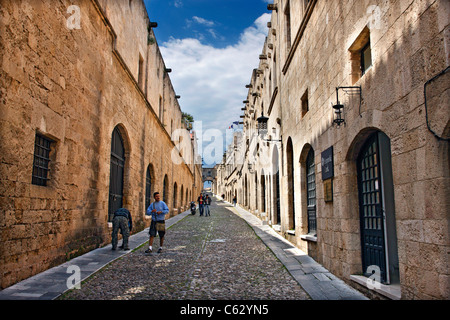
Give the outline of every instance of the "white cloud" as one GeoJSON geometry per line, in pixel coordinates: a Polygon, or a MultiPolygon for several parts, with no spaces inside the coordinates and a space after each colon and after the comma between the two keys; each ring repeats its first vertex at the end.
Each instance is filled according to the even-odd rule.
{"type": "Polygon", "coordinates": [[[212,27],[213,26],[216,24],[212,21],[207,20],[203,18],[197,16],[193,16],[193,18],[192,19],[199,24],[212,27]]]}
{"type": "Polygon", "coordinates": [[[218,39],[219,37],[214,29],[208,29],[207,31],[209,32],[214,39],[218,39]]]}
{"type": "Polygon", "coordinates": [[[175,0],[174,2],[174,6],[177,8],[179,8],[183,7],[183,2],[180,0],[175,0]]]}
{"type": "Polygon", "coordinates": [[[240,120],[242,101],[246,98],[248,90],[244,86],[250,82],[252,70],[258,66],[259,58],[268,30],[266,26],[271,14],[264,14],[256,20],[252,26],[243,31],[237,44],[222,48],[216,48],[210,45],[203,44],[200,40],[191,38],[177,39],[172,38],[161,45],[161,51],[167,66],[174,69],[170,76],[177,94],[181,95],[180,105],[183,111],[192,114],[196,121],[203,121],[203,131],[210,129],[218,129],[224,132],[235,121],[240,120]]]}

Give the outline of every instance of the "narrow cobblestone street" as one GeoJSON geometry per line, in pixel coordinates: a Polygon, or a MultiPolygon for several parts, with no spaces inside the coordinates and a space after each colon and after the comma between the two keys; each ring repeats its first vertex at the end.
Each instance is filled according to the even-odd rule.
{"type": "Polygon", "coordinates": [[[72,290],[59,299],[102,300],[238,300],[246,299],[283,300],[310,300],[309,296],[293,278],[273,253],[256,235],[249,225],[233,212],[234,208],[228,204],[214,201],[211,207],[211,216],[200,218],[198,210],[195,216],[190,215],[169,229],[166,235],[163,254],[155,253],[159,247],[159,238],[155,238],[153,254],[144,254],[147,244],[105,267],[82,284],[80,290],[72,290]]]}

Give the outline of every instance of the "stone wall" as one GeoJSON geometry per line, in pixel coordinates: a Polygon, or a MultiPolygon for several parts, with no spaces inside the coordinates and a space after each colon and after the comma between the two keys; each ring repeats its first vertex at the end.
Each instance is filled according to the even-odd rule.
{"type": "MultiPolygon", "coordinates": [[[[173,123],[173,130],[183,128],[190,153],[196,147],[181,123],[181,111],[156,42],[147,40],[154,36],[142,1],[125,2],[80,0],[73,2],[81,11],[80,29],[68,29],[66,24],[71,15],[65,1],[14,1],[2,0],[0,7],[0,124],[0,237],[2,244],[0,250],[1,277],[0,283],[3,288],[85,252],[108,243],[111,230],[107,228],[110,175],[111,143],[112,131],[118,127],[124,139],[125,150],[124,205],[132,212],[136,232],[145,229],[145,190],[147,166],[152,165],[152,190],[162,192],[164,175],[168,176],[169,186],[168,204],[172,215],[177,213],[172,203],[174,184],[196,195],[201,189],[201,170],[192,162],[182,161],[176,164],[172,161],[173,142],[167,124],[173,123]],[[51,144],[49,181],[46,187],[31,184],[36,132],[55,141],[51,144]],[[144,60],[145,82],[139,81],[139,54],[144,60]],[[159,106],[160,98],[166,113],[164,122],[160,121],[159,106]]],[[[184,196],[184,203],[178,203],[176,208],[182,210],[189,200],[184,196]]]]}

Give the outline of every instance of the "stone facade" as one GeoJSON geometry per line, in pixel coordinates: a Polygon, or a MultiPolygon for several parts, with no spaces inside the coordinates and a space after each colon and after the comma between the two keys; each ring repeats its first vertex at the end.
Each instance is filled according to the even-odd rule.
{"type": "Polygon", "coordinates": [[[202,188],[201,164],[196,164],[198,159],[195,132],[186,131],[177,97],[158,47],[143,1],[76,0],[69,4],[64,1],[0,0],[0,240],[0,287],[4,288],[89,250],[109,243],[111,231],[108,227],[108,212],[112,202],[118,198],[112,195],[112,184],[117,185],[123,206],[131,211],[134,222],[133,232],[142,231],[148,224],[144,217],[148,195],[163,190],[172,215],[186,209],[193,196],[199,194],[202,188]],[[45,187],[31,182],[36,163],[35,146],[38,136],[50,140],[48,180],[45,187]],[[124,153],[121,179],[113,180],[112,149],[113,133],[117,136],[124,153]]]}
{"type": "Polygon", "coordinates": [[[450,299],[449,262],[449,128],[450,3],[444,0],[426,1],[363,1],[277,0],[269,8],[272,12],[268,35],[262,51],[260,67],[253,74],[245,104],[243,137],[240,144],[228,150],[223,164],[218,167],[217,195],[225,194],[229,201],[237,194],[238,203],[260,217],[289,240],[346,282],[374,296],[407,299],[450,299]],[[268,118],[266,136],[258,136],[258,119],[262,113],[268,118]],[[380,288],[371,289],[363,275],[381,278],[380,288]],[[335,105],[343,105],[341,118],[346,122],[338,126],[335,105]],[[240,161],[230,161],[240,154],[240,161]]]}

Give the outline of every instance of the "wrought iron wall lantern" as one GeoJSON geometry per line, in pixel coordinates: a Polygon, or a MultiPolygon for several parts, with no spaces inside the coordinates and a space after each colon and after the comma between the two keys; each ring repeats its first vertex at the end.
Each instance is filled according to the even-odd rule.
{"type": "Polygon", "coordinates": [[[338,99],[338,101],[337,104],[332,106],[335,111],[335,116],[333,122],[335,124],[339,127],[343,124],[346,125],[345,120],[343,117],[343,113],[344,105],[340,104],[338,99]]]}
{"type": "Polygon", "coordinates": [[[346,124],[344,114],[344,105],[340,103],[339,98],[339,90],[343,90],[345,93],[350,94],[359,94],[360,98],[359,105],[359,112],[360,114],[362,99],[362,90],[361,86],[346,86],[342,87],[337,87],[336,90],[337,102],[334,106],[333,104],[332,107],[335,111],[335,116],[332,124],[336,124],[339,128],[343,123],[344,127],[346,124]]]}
{"type": "Polygon", "coordinates": [[[267,142],[280,142],[283,140],[278,140],[264,139],[268,132],[268,128],[267,126],[269,118],[264,116],[264,114],[262,111],[261,117],[257,118],[257,122],[258,136],[263,140],[267,142]]]}
{"type": "Polygon", "coordinates": [[[267,133],[268,132],[267,125],[269,118],[264,116],[264,114],[262,111],[261,117],[257,118],[257,121],[258,135],[261,137],[265,136],[267,133]]]}

